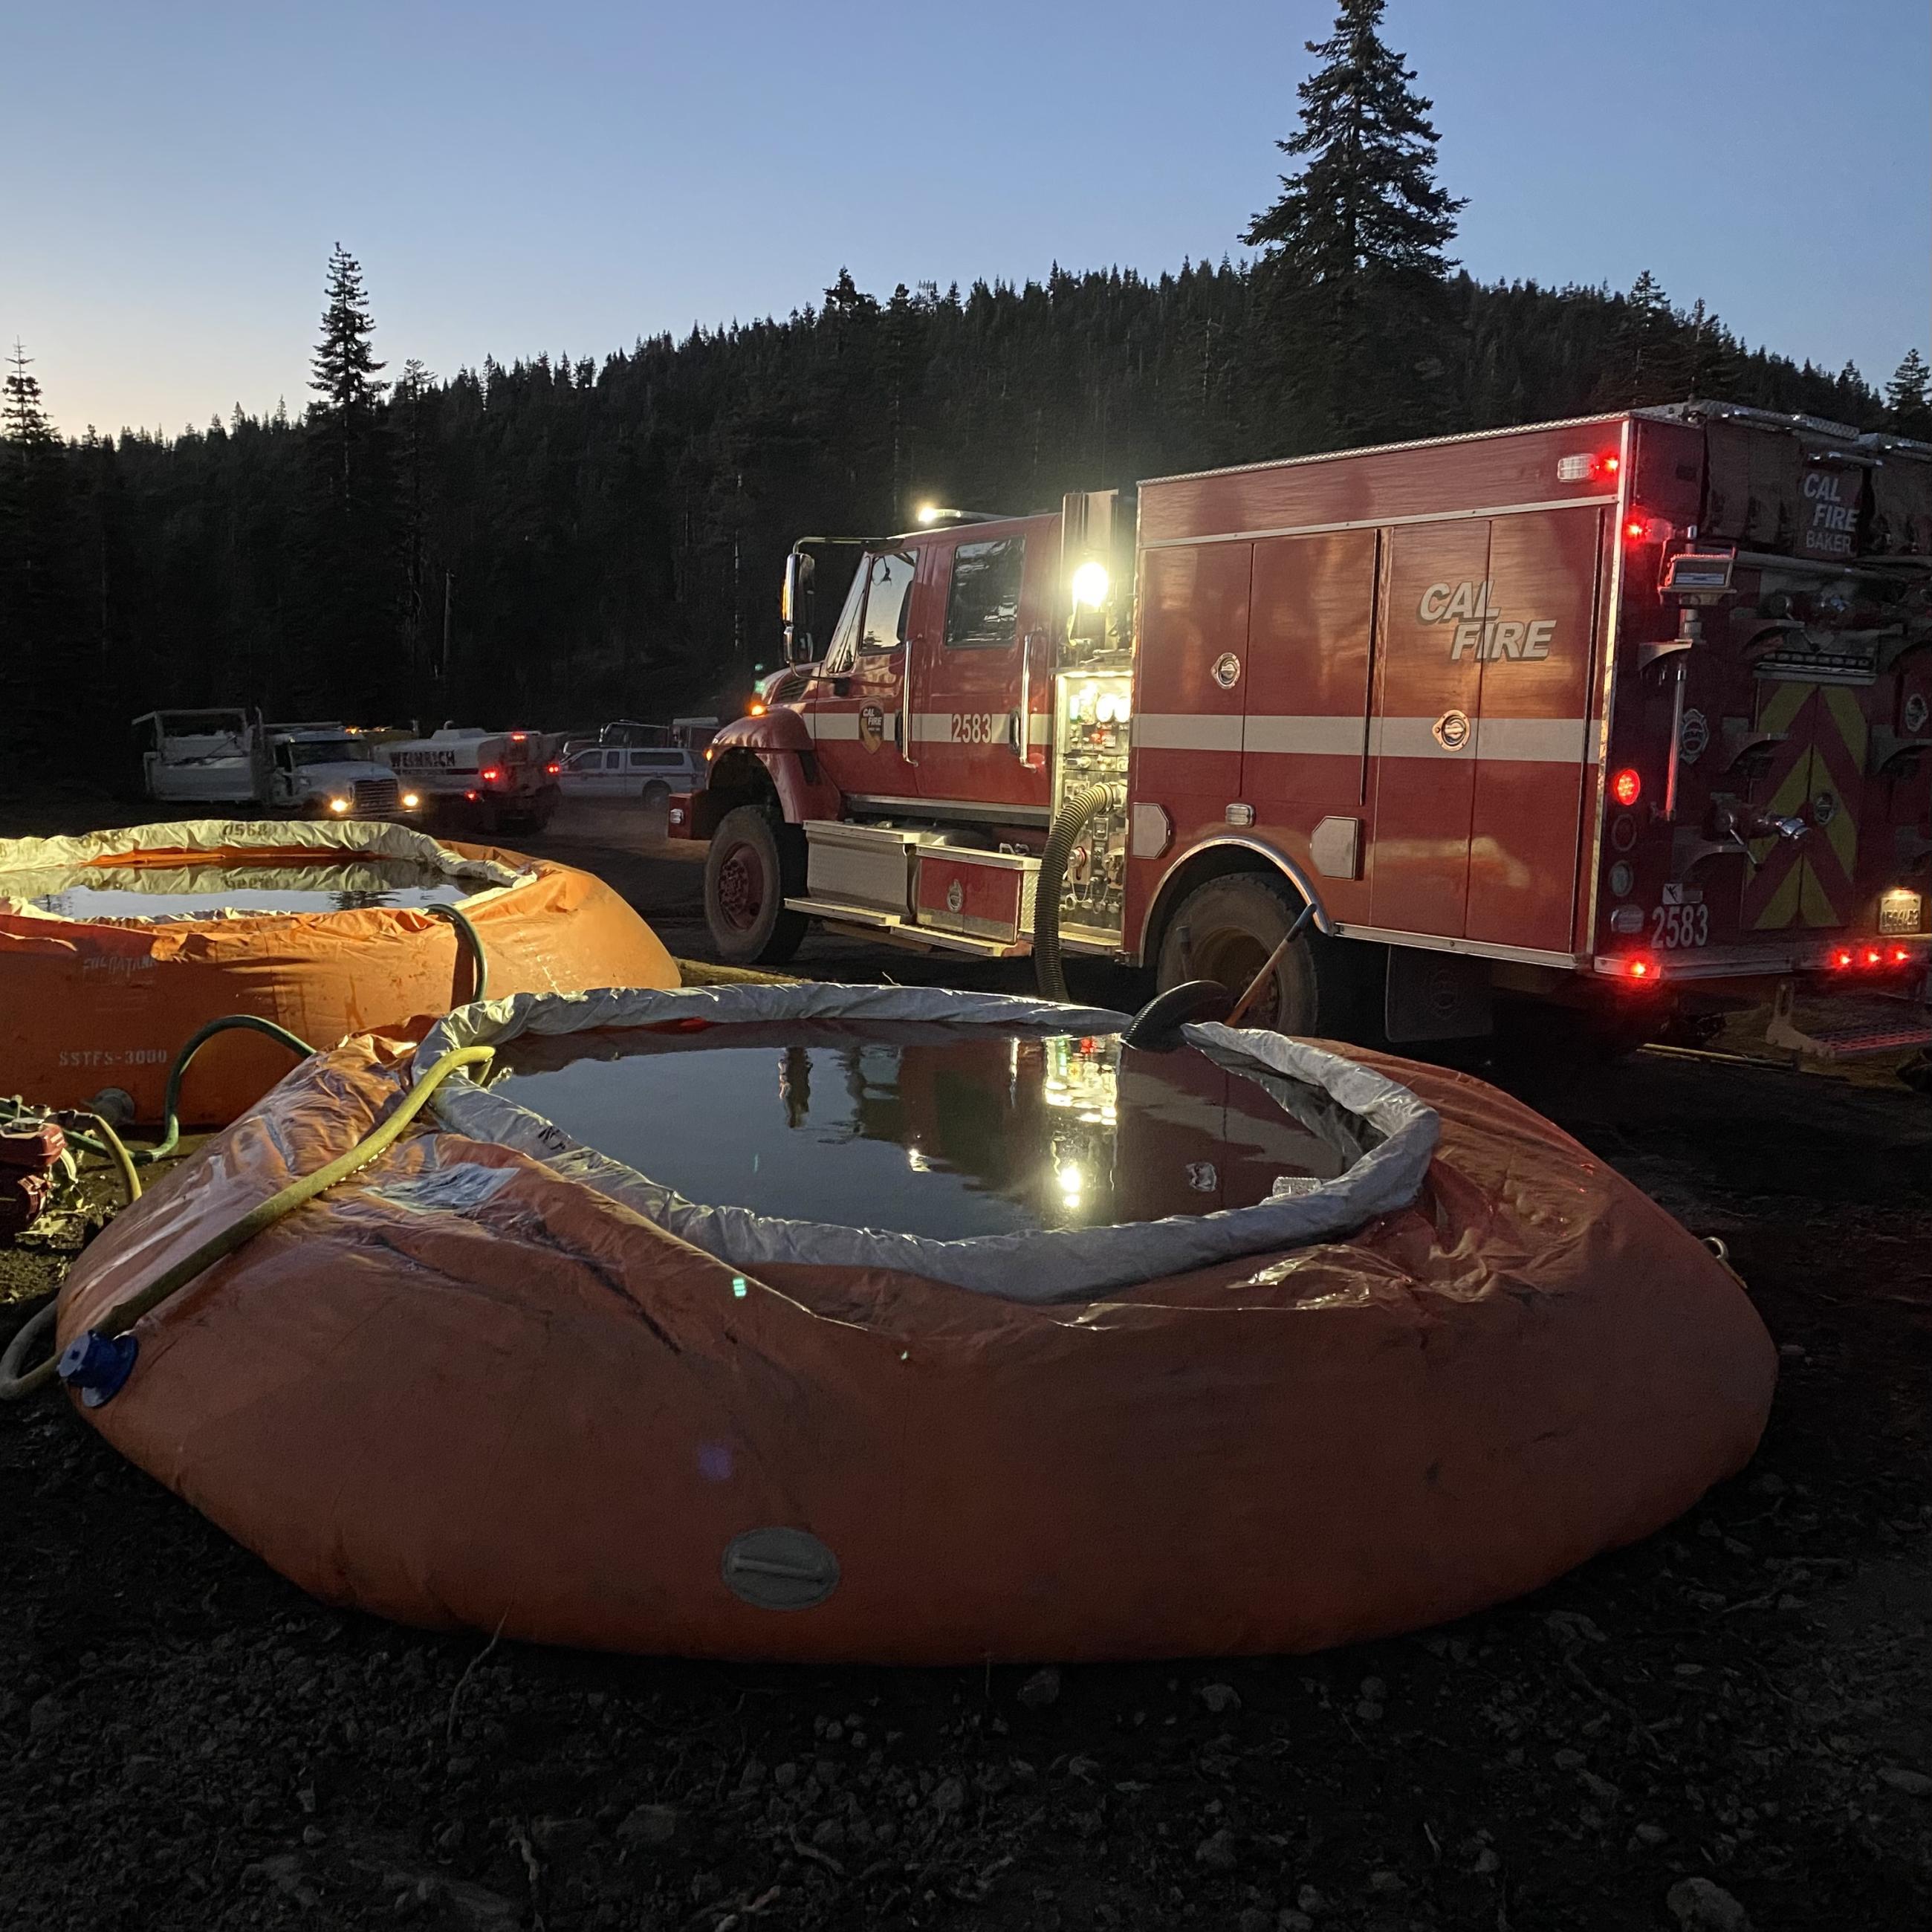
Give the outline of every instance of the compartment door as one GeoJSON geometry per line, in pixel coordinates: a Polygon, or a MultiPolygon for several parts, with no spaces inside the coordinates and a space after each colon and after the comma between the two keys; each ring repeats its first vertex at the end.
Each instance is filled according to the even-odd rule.
{"type": "Polygon", "coordinates": [[[1496,519],[1490,529],[1487,605],[1478,642],[1482,664],[1466,934],[1470,939],[1529,950],[1570,953],[1582,822],[1592,737],[1588,722],[1604,513],[1580,508],[1496,519]]]}
{"type": "Polygon", "coordinates": [[[1449,938],[1465,934],[1482,665],[1478,655],[1487,608],[1490,525],[1484,520],[1399,526],[1386,532],[1377,701],[1369,736],[1375,808],[1369,866],[1371,924],[1384,929],[1449,938]]]}

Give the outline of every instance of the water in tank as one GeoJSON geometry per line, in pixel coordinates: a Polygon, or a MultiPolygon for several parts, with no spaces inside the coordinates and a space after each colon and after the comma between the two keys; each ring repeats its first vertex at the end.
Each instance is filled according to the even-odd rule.
{"type": "Polygon", "coordinates": [[[1142,1220],[1253,1205],[1280,1183],[1330,1180],[1362,1156],[1374,1132],[1315,1086],[1229,1067],[1192,1045],[1161,1054],[1122,1046],[1117,1036],[816,1021],[514,1038],[501,1047],[490,1087],[584,1144],[697,1202],[781,1216],[947,1239],[1142,1220]]]}

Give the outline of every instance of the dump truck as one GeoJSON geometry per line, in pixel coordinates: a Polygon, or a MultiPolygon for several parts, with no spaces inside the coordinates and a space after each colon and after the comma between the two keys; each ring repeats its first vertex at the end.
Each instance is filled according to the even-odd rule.
{"type": "Polygon", "coordinates": [[[147,740],[142,756],[145,790],[156,802],[188,806],[218,804],[250,806],[268,816],[394,820],[412,816],[422,802],[415,791],[400,785],[381,755],[376,737],[334,720],[262,723],[260,713],[243,706],[200,710],[166,710],[144,714],[133,723],[147,740]]]}
{"type": "Polygon", "coordinates": [[[897,535],[800,541],[785,566],[786,671],[707,748],[705,785],[671,802],[672,834],[709,839],[705,904],[713,943],[728,961],[780,962],[813,922],[902,946],[999,957],[1034,954],[1049,987],[1070,954],[1148,967],[1161,987],[1202,977],[1244,990],[1273,962],[1250,1023],[1399,1043],[1483,1036],[1503,1001],[1562,1011],[1595,1036],[1626,1044],[1774,992],[1786,1042],[1831,1054],[1924,1044],[1932,830],[1932,446],[1817,419],[1703,401],[1160,478],[1024,516],[934,510],[897,535]],[[1846,989],[1892,996],[1879,1019],[1798,1030],[1796,995],[1846,989]],[[815,579],[840,556],[857,566],[822,649],[813,629],[815,579]]]}

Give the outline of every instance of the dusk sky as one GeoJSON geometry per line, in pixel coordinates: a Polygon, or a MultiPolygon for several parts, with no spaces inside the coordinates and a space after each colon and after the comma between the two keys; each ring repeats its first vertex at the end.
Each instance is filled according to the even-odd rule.
{"type": "MultiPolygon", "coordinates": [[[[391,372],[413,354],[438,372],[544,351],[598,356],[640,336],[780,312],[815,301],[844,264],[863,287],[1042,276],[1052,263],[1160,269],[1227,252],[1274,190],[1310,40],[1328,32],[1332,0],[1202,0],[1199,4],[873,6],[684,5],[170,4],[0,0],[8,222],[0,260],[0,337],[22,338],[62,428],[204,425],[212,412],[302,407],[328,250],[338,240],[362,259],[391,372]]],[[[1682,305],[1700,296],[1746,341],[1883,381],[1908,346],[1932,344],[1932,14],[1921,0],[1391,0],[1386,28],[1436,102],[1444,185],[1469,200],[1454,253],[1478,276],[1628,285],[1647,266],[1682,305]]]]}

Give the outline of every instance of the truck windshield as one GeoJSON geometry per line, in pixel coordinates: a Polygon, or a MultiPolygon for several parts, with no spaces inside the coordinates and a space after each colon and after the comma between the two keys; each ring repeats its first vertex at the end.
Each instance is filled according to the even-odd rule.
{"type": "Polygon", "coordinates": [[[340,740],[293,743],[287,748],[293,765],[304,766],[349,763],[373,763],[376,761],[374,747],[359,741],[345,738],[340,740]]]}

